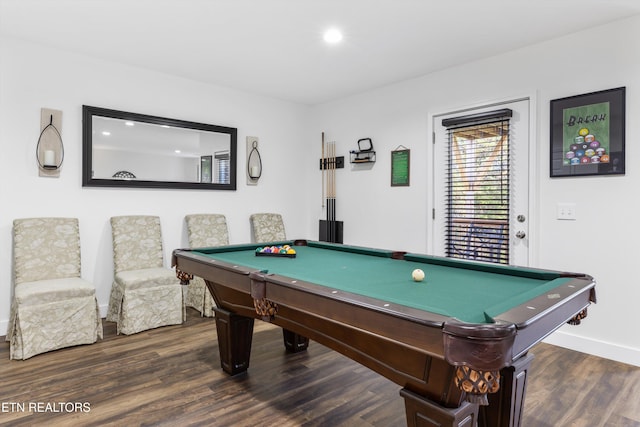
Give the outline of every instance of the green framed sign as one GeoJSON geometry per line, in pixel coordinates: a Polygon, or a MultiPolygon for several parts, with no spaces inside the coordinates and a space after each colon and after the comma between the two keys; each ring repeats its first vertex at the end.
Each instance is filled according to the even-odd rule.
{"type": "Polygon", "coordinates": [[[567,177],[591,175],[604,175],[625,174],[625,87],[612,89],[552,100],[550,104],[551,144],[550,177],[567,177]]]}
{"type": "Polygon", "coordinates": [[[391,186],[410,186],[410,149],[405,149],[403,150],[396,150],[391,152],[391,186]]]}

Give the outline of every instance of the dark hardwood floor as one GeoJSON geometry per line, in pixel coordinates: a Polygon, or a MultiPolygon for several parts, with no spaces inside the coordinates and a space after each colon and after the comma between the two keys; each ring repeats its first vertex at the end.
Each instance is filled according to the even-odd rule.
{"type": "MultiPolygon", "coordinates": [[[[199,313],[189,310],[186,324],[153,330],[130,336],[116,336],[114,324],[105,322],[105,338],[96,344],[65,349],[36,356],[26,361],[9,361],[7,342],[0,343],[0,417],[0,424],[16,426],[110,426],[163,425],[170,426],[204,425],[215,426],[371,426],[388,427],[405,425],[404,403],[395,384],[313,341],[306,353],[285,354],[279,328],[256,320],[251,362],[248,373],[231,378],[220,370],[214,319],[199,317],[199,313]]],[[[640,368],[614,362],[540,343],[533,351],[535,355],[529,382],[523,427],[588,426],[640,426],[640,368]]]]}

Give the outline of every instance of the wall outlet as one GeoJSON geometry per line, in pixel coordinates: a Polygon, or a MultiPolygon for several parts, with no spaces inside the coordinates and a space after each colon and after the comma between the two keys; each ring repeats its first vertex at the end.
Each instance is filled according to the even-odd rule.
{"type": "Polygon", "coordinates": [[[576,220],[576,203],[557,203],[557,220],[576,220]]]}

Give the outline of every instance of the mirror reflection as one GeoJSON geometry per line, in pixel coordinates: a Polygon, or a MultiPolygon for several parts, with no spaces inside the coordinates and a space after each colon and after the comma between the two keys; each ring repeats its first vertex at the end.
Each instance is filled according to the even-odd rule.
{"type": "Polygon", "coordinates": [[[216,189],[235,190],[236,184],[235,164],[236,160],[237,129],[125,112],[85,106],[83,110],[83,186],[114,186],[137,187],[216,189]]]}

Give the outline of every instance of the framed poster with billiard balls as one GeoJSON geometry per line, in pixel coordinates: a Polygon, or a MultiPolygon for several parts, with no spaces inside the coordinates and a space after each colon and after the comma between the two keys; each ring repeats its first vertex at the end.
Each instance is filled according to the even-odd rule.
{"type": "Polygon", "coordinates": [[[595,175],[620,175],[625,173],[625,87],[612,89],[552,100],[550,104],[550,146],[550,177],[565,177],[595,175]]]}

